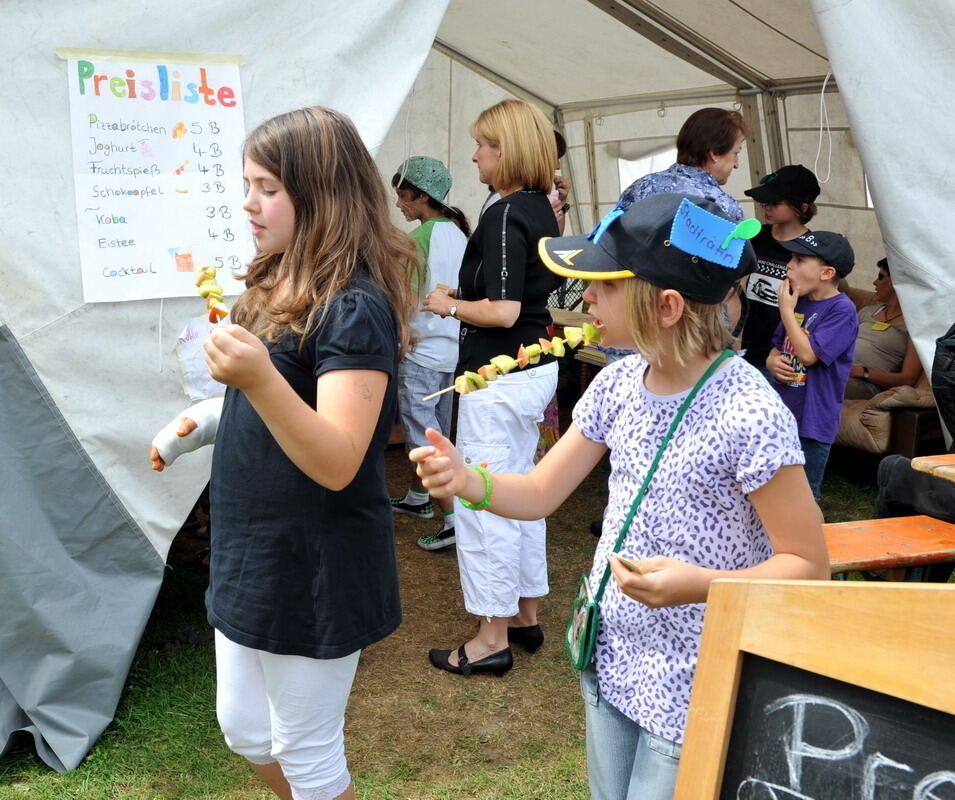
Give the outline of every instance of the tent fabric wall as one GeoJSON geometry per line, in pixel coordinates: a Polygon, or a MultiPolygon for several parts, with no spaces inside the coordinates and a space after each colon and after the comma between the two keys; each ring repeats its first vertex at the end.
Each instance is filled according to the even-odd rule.
{"type": "Polygon", "coordinates": [[[924,366],[931,368],[936,338],[942,335],[955,318],[955,271],[950,234],[955,225],[955,172],[950,168],[952,133],[947,100],[951,96],[955,57],[955,6],[948,0],[929,0],[915,5],[887,0],[811,0],[838,79],[855,142],[867,168],[869,183],[892,269],[893,281],[906,314],[906,322],[924,366]]]}
{"type": "Polygon", "coordinates": [[[0,472],[18,479],[3,486],[4,518],[0,526],[0,576],[5,612],[0,623],[0,748],[6,748],[9,731],[28,728],[37,736],[40,755],[55,769],[74,767],[110,719],[160,581],[168,546],[208,478],[210,452],[193,454],[162,474],[150,472],[146,455],[151,436],[186,405],[172,348],[179,330],[203,308],[199,298],[88,305],[82,300],[73,191],[66,65],[53,54],[56,47],[144,51],[239,54],[247,130],[276,113],[320,103],[349,113],[371,150],[379,148],[432,43],[448,0],[323,0],[306,4],[280,0],[267,6],[247,0],[131,7],[120,0],[101,0],[93,23],[88,7],[63,0],[38,4],[17,0],[5,4],[0,36],[1,135],[9,151],[0,168],[4,188],[1,313],[10,382],[0,383],[0,472]],[[48,565],[34,563],[32,553],[51,554],[48,565]]]}
{"type": "Polygon", "coordinates": [[[0,327],[0,384],[4,396],[0,408],[0,508],[4,509],[0,542],[0,608],[4,609],[0,637],[0,751],[4,750],[14,732],[30,733],[43,760],[58,771],[75,767],[112,717],[123,681],[161,581],[163,561],[124,508],[69,427],[7,327],[0,327]]]}

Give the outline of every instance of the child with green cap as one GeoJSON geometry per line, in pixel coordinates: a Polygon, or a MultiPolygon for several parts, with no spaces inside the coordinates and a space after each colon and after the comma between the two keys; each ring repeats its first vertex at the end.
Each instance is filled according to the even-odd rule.
{"type": "MultiPolygon", "coordinates": [[[[414,277],[413,288],[419,298],[438,285],[457,287],[459,269],[467,241],[468,225],[462,212],[443,203],[452,185],[451,175],[442,162],[428,156],[412,156],[400,165],[391,181],[397,195],[396,205],[407,221],[422,223],[409,234],[419,248],[420,266],[414,277]]],[[[407,451],[428,443],[423,432],[430,427],[449,435],[451,424],[452,396],[445,393],[426,401],[421,399],[447,386],[452,380],[458,357],[458,321],[452,317],[442,317],[428,311],[419,311],[412,320],[412,329],[417,342],[400,363],[398,376],[400,417],[407,451]]],[[[421,519],[433,519],[434,509],[428,493],[412,469],[408,488],[404,496],[391,498],[393,512],[421,519]]],[[[437,504],[442,515],[442,527],[433,534],[420,538],[419,543],[424,549],[439,549],[455,544],[453,502],[449,499],[438,499],[437,504]]]]}

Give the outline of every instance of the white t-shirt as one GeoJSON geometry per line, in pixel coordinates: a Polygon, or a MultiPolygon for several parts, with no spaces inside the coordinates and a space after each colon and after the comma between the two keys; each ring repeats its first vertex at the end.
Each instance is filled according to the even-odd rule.
{"type": "MultiPolygon", "coordinates": [[[[459,322],[451,317],[442,318],[431,312],[426,311],[415,314],[410,325],[419,341],[406,357],[419,365],[441,372],[453,372],[457,364],[459,322]]],[[[458,287],[458,275],[467,240],[457,225],[449,221],[430,221],[421,226],[424,236],[430,226],[430,237],[424,249],[427,253],[427,269],[421,289],[421,297],[440,283],[453,288],[458,287]]]]}

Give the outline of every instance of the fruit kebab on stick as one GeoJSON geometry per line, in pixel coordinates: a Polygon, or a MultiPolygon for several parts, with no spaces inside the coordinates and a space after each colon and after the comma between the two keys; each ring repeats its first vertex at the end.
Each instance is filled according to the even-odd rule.
{"type": "Polygon", "coordinates": [[[590,345],[600,343],[600,330],[593,323],[584,323],[582,327],[564,327],[564,338],[555,336],[551,339],[540,338],[537,343],[520,347],[516,356],[499,355],[490,359],[490,363],[484,365],[473,372],[467,371],[456,377],[452,385],[421,398],[426,401],[450,391],[465,394],[478,390],[487,388],[489,382],[493,382],[501,375],[505,375],[513,369],[538,363],[542,354],[550,353],[557,357],[565,356],[566,348],[574,349],[580,344],[590,345]]]}
{"type": "Polygon", "coordinates": [[[224,288],[216,281],[217,267],[206,266],[199,269],[196,284],[199,295],[205,298],[208,311],[208,318],[210,322],[216,324],[222,320],[229,312],[223,301],[224,288]]]}

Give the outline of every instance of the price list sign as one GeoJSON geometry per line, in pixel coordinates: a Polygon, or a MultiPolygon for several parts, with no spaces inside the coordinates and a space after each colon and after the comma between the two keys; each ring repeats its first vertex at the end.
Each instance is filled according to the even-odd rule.
{"type": "Polygon", "coordinates": [[[103,302],[196,295],[195,272],[206,265],[220,268],[218,279],[229,295],[239,294],[245,286],[236,279],[255,252],[242,204],[244,197],[241,150],[245,134],[237,57],[178,55],[167,59],[155,54],[86,54],[68,58],[69,90],[75,189],[84,302],[103,302]]]}

